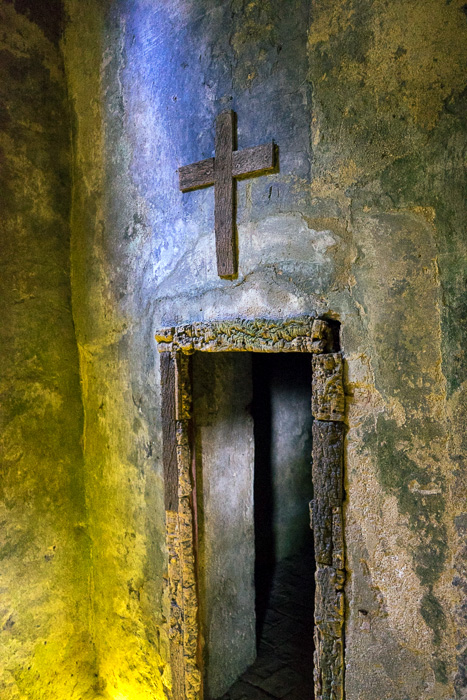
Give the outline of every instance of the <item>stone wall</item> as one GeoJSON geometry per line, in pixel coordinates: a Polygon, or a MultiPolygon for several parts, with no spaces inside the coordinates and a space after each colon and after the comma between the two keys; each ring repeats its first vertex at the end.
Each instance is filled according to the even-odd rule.
{"type": "Polygon", "coordinates": [[[0,2],[0,196],[2,225],[0,247],[1,268],[0,281],[0,452],[1,456],[0,499],[0,696],[3,700],[81,698],[95,698],[95,653],[89,633],[90,543],[87,525],[82,449],[83,411],[79,381],[79,363],[71,309],[69,220],[71,199],[70,116],[67,106],[67,87],[58,43],[63,17],[58,3],[51,2],[38,13],[37,2],[0,2]]]}
{"type": "Polygon", "coordinates": [[[316,2],[309,36],[310,74],[313,86],[312,133],[315,169],[310,192],[317,216],[330,217],[344,229],[350,255],[341,282],[347,279],[348,294],[330,291],[329,306],[348,307],[341,316],[347,369],[348,412],[346,537],[348,545],[347,697],[352,698],[467,698],[465,670],[465,553],[462,542],[465,514],[466,474],[462,456],[463,410],[465,399],[465,328],[464,312],[466,185],[461,153],[465,145],[465,70],[467,23],[463,4],[432,1],[410,3],[316,2]]]}
{"type": "MultiPolygon", "coordinates": [[[[323,315],[341,321],[347,397],[346,498],[347,585],[346,682],[347,700],[463,700],[467,697],[465,503],[466,328],[465,281],[466,184],[464,167],[467,24],[464,1],[294,0],[135,2],[88,0],[65,0],[68,22],[63,45],[73,124],[73,201],[71,213],[71,278],[85,417],[82,425],[75,344],[68,297],[68,251],[65,235],[69,183],[61,167],[69,146],[63,116],[64,81],[54,41],[60,32],[45,36],[35,15],[21,16],[10,2],[1,6],[11,31],[3,34],[6,60],[15,62],[7,85],[30,85],[26,93],[5,91],[4,146],[13,174],[6,182],[25,202],[8,197],[8,261],[22,258],[17,273],[7,272],[8,313],[4,359],[7,398],[20,406],[21,441],[12,436],[6,484],[13,495],[7,515],[13,539],[27,534],[6,551],[8,581],[15,581],[31,560],[37,578],[16,603],[40,640],[18,623],[3,630],[21,656],[21,668],[8,660],[9,697],[54,696],[47,680],[68,667],[68,658],[80,659],[82,673],[103,697],[159,698],[170,685],[163,577],[168,566],[164,544],[158,361],[153,331],[168,324],[233,317],[323,315]],[[217,278],[215,263],[212,189],[184,194],[178,192],[177,167],[213,155],[215,115],[225,107],[237,111],[239,148],[276,139],[280,153],[280,173],[242,182],[238,189],[239,276],[234,282],[217,278]],[[35,654],[43,660],[34,695],[17,684],[37,667],[23,664],[35,654]],[[84,650],[72,656],[86,628],[92,633],[97,663],[84,650]],[[61,533],[63,558],[44,559],[43,545],[55,546],[55,533],[61,533]],[[85,623],[62,641],[75,605],[85,623]],[[33,605],[26,601],[32,591],[58,593],[33,605]],[[49,664],[43,655],[51,648],[64,663],[49,664]],[[19,71],[18,60],[28,63],[28,83],[19,71]],[[82,429],[85,464],[81,470],[79,438],[82,429]],[[30,363],[13,361],[18,346],[30,363]],[[27,463],[20,476],[16,461],[22,453],[27,463]],[[12,146],[13,136],[27,145],[22,152],[12,146]],[[92,572],[84,586],[79,567],[92,572]],[[15,127],[9,120],[12,108],[19,116],[15,127]],[[44,101],[44,85],[54,86],[44,101]],[[30,258],[31,242],[40,257],[30,258]],[[84,614],[89,589],[90,615],[84,614]]],[[[87,684],[79,682],[74,696],[86,698],[87,684]]]]}
{"type": "Polygon", "coordinates": [[[163,600],[163,577],[166,572],[165,522],[161,457],[159,366],[155,344],[152,317],[144,282],[155,258],[153,235],[143,216],[145,204],[128,178],[127,168],[134,157],[125,134],[125,106],[117,75],[122,66],[122,48],[125,37],[119,16],[123,6],[104,2],[85,1],[65,3],[69,19],[63,46],[74,124],[73,201],[71,216],[71,252],[73,307],[79,349],[85,420],[83,435],[89,534],[93,543],[91,610],[91,630],[98,660],[96,684],[103,696],[110,699],[130,697],[134,700],[152,700],[164,697],[164,688],[171,685],[167,631],[166,627],[167,599],[163,600]]]}

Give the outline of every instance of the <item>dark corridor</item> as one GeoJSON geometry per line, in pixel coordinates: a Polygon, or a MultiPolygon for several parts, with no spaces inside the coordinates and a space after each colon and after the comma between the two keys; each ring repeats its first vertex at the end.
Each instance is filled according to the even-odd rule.
{"type": "Polygon", "coordinates": [[[247,700],[273,698],[284,698],[288,700],[310,700],[313,696],[313,633],[314,565],[312,532],[309,528],[308,502],[312,497],[311,462],[311,355],[296,353],[278,354],[253,354],[252,363],[253,393],[252,413],[254,420],[255,464],[254,491],[256,628],[257,642],[257,659],[221,700],[247,700]]]}
{"type": "Polygon", "coordinates": [[[313,609],[314,589],[313,580],[314,560],[312,550],[308,549],[279,563],[270,582],[268,605],[264,612],[256,660],[238,680],[220,700],[270,700],[274,698],[284,700],[313,700],[313,609]]]}

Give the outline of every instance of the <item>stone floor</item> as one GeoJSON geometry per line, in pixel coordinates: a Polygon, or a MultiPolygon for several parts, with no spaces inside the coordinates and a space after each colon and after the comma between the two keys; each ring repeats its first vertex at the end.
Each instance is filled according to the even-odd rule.
{"type": "Polygon", "coordinates": [[[311,553],[288,559],[277,566],[273,576],[262,628],[258,630],[259,643],[257,659],[253,665],[249,668],[220,700],[264,700],[273,698],[284,700],[313,700],[312,662],[313,654],[313,577],[314,565],[311,553]]]}

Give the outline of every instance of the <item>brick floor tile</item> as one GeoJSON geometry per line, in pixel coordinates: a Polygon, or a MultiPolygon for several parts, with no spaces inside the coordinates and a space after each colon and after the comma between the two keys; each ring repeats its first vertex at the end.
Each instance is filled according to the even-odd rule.
{"type": "Polygon", "coordinates": [[[245,680],[258,686],[258,682],[267,678],[277,671],[285,667],[286,665],[285,661],[281,660],[274,655],[270,655],[262,658],[258,658],[254,665],[245,672],[242,677],[245,680]]]}
{"type": "Polygon", "coordinates": [[[284,667],[273,674],[266,679],[262,680],[259,686],[275,698],[281,699],[291,692],[296,686],[300,684],[302,680],[298,674],[289,667],[284,667]]]}
{"type": "Polygon", "coordinates": [[[256,661],[220,700],[313,700],[313,682],[312,678],[313,662],[313,596],[312,559],[299,557],[282,562],[277,566],[268,606],[265,615],[256,661]]]}

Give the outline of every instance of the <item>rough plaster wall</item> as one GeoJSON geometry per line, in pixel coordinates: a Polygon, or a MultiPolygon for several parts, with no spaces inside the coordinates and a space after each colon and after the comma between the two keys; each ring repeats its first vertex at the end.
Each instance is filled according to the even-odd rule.
{"type": "MultiPolygon", "coordinates": [[[[347,688],[348,698],[467,698],[465,592],[465,555],[464,544],[466,475],[460,438],[466,414],[457,408],[465,404],[465,264],[466,186],[462,159],[465,146],[465,62],[467,51],[467,19],[461,2],[430,1],[409,3],[316,2],[309,40],[311,77],[314,88],[313,136],[315,169],[311,193],[317,215],[336,217],[350,235],[354,258],[347,275],[348,299],[356,311],[343,314],[343,344],[348,366],[349,428],[347,447],[347,519],[349,619],[346,632],[347,688]]],[[[336,309],[336,294],[330,294],[330,305],[336,309]]]]}
{"type": "Polygon", "coordinates": [[[331,314],[342,322],[342,344],[346,360],[349,426],[346,461],[347,616],[346,683],[348,700],[435,700],[467,698],[465,502],[466,331],[465,268],[466,187],[464,169],[467,24],[463,1],[348,0],[217,2],[206,0],[155,3],[143,0],[128,3],[67,0],[70,21],[64,50],[76,122],[73,219],[73,293],[85,391],[87,474],[92,483],[88,506],[94,553],[94,625],[102,684],[113,698],[120,689],[137,699],[159,694],[167,657],[160,595],[164,562],[157,363],[152,335],[155,328],[166,323],[238,316],[287,316],[299,313],[331,314]],[[218,280],[215,268],[212,190],[181,195],[177,187],[176,167],[212,155],[214,115],[225,106],[238,111],[240,148],[275,138],[280,147],[281,173],[241,183],[238,195],[240,269],[237,281],[218,280]]]}
{"type": "Polygon", "coordinates": [[[86,525],[81,438],[83,419],[78,370],[78,356],[71,313],[69,212],[71,196],[70,161],[70,125],[63,66],[57,44],[62,20],[59,5],[51,2],[44,13],[36,15],[34,2],[0,3],[0,198],[2,214],[0,296],[1,321],[0,332],[0,444],[1,460],[0,501],[0,697],[4,700],[94,698],[94,652],[88,632],[89,541],[86,525]]]}
{"type": "Polygon", "coordinates": [[[161,452],[160,417],[159,372],[150,307],[143,288],[153,249],[152,234],[139,209],[141,201],[126,172],[133,156],[125,134],[125,113],[118,73],[122,68],[121,50],[125,38],[118,17],[110,15],[106,24],[102,19],[108,8],[106,2],[67,2],[69,22],[63,47],[69,84],[70,98],[75,118],[71,257],[73,304],[85,409],[84,446],[87,505],[92,559],[92,603],[90,630],[95,644],[98,668],[95,682],[99,697],[113,699],[152,700],[165,697],[163,687],[171,684],[168,666],[168,642],[163,624],[162,579],[165,569],[165,521],[162,477],[159,458],[161,452]]]}
{"type": "Polygon", "coordinates": [[[251,354],[231,353],[196,353],[193,359],[193,404],[195,424],[199,547],[198,560],[204,659],[206,664],[205,689],[208,698],[217,698],[224,694],[236,679],[254,661],[256,654],[255,619],[254,563],[255,552],[253,506],[254,441],[252,420],[249,410],[252,399],[251,354]]]}

